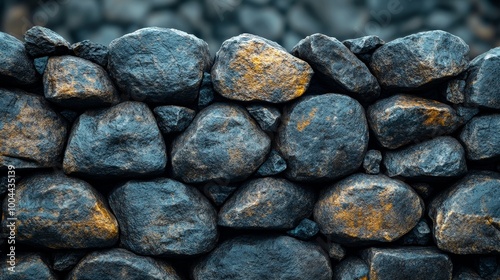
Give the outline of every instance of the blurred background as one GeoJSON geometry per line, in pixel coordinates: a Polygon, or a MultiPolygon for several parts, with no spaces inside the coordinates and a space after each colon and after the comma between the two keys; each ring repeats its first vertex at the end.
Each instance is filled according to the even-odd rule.
{"type": "Polygon", "coordinates": [[[224,40],[244,32],[256,34],[278,42],[289,50],[301,39],[308,35],[319,32],[335,37],[341,40],[375,34],[387,41],[413,33],[426,30],[437,29],[445,30],[462,38],[471,46],[471,58],[500,44],[500,0],[451,0],[447,1],[429,0],[236,0],[0,0],[1,24],[2,30],[21,39],[24,32],[35,24],[51,28],[63,36],[72,43],[87,39],[106,45],[112,40],[124,34],[146,26],[172,27],[194,34],[208,42],[212,53],[216,52],[224,40]]]}

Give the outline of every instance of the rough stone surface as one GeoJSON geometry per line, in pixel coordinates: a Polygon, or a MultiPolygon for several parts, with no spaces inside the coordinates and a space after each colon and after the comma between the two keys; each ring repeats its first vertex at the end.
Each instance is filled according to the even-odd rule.
{"type": "Polygon", "coordinates": [[[250,181],[241,186],[225,203],[219,212],[218,220],[218,224],[226,227],[248,229],[291,229],[298,225],[301,220],[309,216],[312,212],[316,195],[310,190],[283,179],[268,177],[250,181]]]}
{"type": "Polygon", "coordinates": [[[433,137],[448,134],[454,131],[457,127],[459,123],[459,119],[454,109],[446,104],[436,101],[408,95],[400,94],[384,99],[378,101],[374,104],[368,107],[367,114],[368,123],[379,143],[386,148],[393,149],[403,146],[414,141],[421,141],[433,137]]]}
{"type": "Polygon", "coordinates": [[[366,173],[369,174],[375,175],[380,173],[380,164],[382,160],[382,153],[378,150],[368,150],[363,161],[363,167],[366,173]]]}
{"type": "Polygon", "coordinates": [[[409,233],[404,236],[399,240],[398,241],[399,244],[406,245],[428,245],[431,241],[432,237],[432,233],[427,221],[425,219],[421,219],[418,223],[409,233]]]}
{"type": "Polygon", "coordinates": [[[119,99],[118,93],[108,75],[106,71],[100,66],[84,59],[72,56],[58,56],[49,58],[43,77],[44,91],[45,98],[50,101],[64,107],[81,109],[107,106],[118,103],[119,99]]]}
{"type": "Polygon", "coordinates": [[[34,65],[37,72],[41,75],[43,75],[47,65],[49,57],[47,56],[43,57],[37,58],[34,59],[34,65]]]}
{"type": "Polygon", "coordinates": [[[314,34],[303,39],[293,48],[291,53],[309,63],[313,68],[316,73],[319,73],[330,82],[337,84],[344,90],[349,93],[355,98],[364,101],[371,101],[377,98],[380,94],[380,87],[376,79],[370,72],[367,66],[362,62],[343,44],[335,38],[320,34],[314,34]]]}
{"type": "Polygon", "coordinates": [[[289,179],[299,181],[320,181],[333,180],[349,174],[358,169],[362,164],[368,143],[368,127],[362,106],[355,100],[347,96],[338,94],[324,94],[322,95],[305,97],[294,104],[286,110],[282,118],[282,123],[278,131],[277,142],[278,150],[286,161],[288,167],[285,174],[289,179]]]}
{"type": "Polygon", "coordinates": [[[307,219],[303,219],[296,227],[292,229],[287,231],[287,234],[298,239],[303,240],[309,240],[313,238],[319,231],[319,227],[318,224],[311,220],[307,219]]]}
{"type": "Polygon", "coordinates": [[[215,91],[213,88],[213,86],[210,73],[204,72],[202,81],[199,92],[198,99],[198,108],[199,110],[203,109],[213,103],[215,98],[215,91]]]}
{"type": "Polygon", "coordinates": [[[253,104],[255,105],[250,105],[246,107],[247,110],[253,118],[257,121],[259,125],[264,131],[269,132],[276,132],[277,129],[280,122],[281,112],[276,108],[271,106],[259,104],[253,104]]]}
{"type": "Polygon", "coordinates": [[[158,126],[163,134],[167,134],[175,132],[181,132],[185,130],[189,125],[196,115],[195,111],[188,108],[179,106],[171,105],[162,106],[156,107],[153,111],[156,117],[158,126]]]}
{"type": "Polygon", "coordinates": [[[37,168],[59,166],[61,160],[67,133],[66,123],[62,117],[53,111],[46,101],[44,101],[42,97],[30,94],[20,90],[14,90],[0,89],[0,167],[9,165],[13,165],[17,168],[37,168]]]}
{"type": "Polygon", "coordinates": [[[368,265],[362,260],[356,257],[350,257],[345,259],[335,266],[333,272],[333,280],[368,280],[369,269],[368,265]]]}
{"type": "Polygon", "coordinates": [[[370,35],[354,39],[344,40],[342,43],[353,53],[357,55],[362,54],[370,53],[375,51],[376,49],[385,44],[385,41],[375,35],[370,35]]]}
{"type": "Polygon", "coordinates": [[[93,42],[89,40],[83,40],[85,41],[78,42],[72,45],[71,47],[75,55],[81,58],[88,60],[101,66],[102,67],[106,67],[108,62],[108,47],[98,43],[93,42]]]}
{"type": "Polygon", "coordinates": [[[0,258],[0,280],[34,280],[39,279],[54,280],[58,279],[54,273],[50,269],[48,265],[48,261],[46,257],[40,253],[22,252],[16,252],[15,272],[10,271],[7,269],[11,266],[7,263],[8,257],[3,254],[0,258]]]}
{"type": "Polygon", "coordinates": [[[334,242],[329,242],[327,245],[328,253],[329,257],[337,261],[340,261],[345,258],[345,257],[347,253],[343,246],[339,244],[334,242]]]}
{"type": "Polygon", "coordinates": [[[216,244],[218,236],[217,229],[217,213],[208,200],[195,188],[167,178],[159,178],[154,180],[144,181],[130,181],[112,191],[109,197],[110,206],[116,216],[120,226],[120,242],[125,248],[142,255],[163,256],[187,256],[200,254],[210,251],[216,244]]]}
{"type": "Polygon", "coordinates": [[[48,56],[65,55],[71,53],[71,47],[70,43],[61,36],[55,32],[47,28],[40,26],[35,26],[25,32],[24,38],[26,49],[31,56],[35,58],[39,57],[48,56]]]}
{"type": "Polygon", "coordinates": [[[500,157],[500,114],[488,115],[475,117],[465,125],[460,134],[459,138],[464,145],[466,153],[468,159],[473,160],[478,160],[495,159],[500,157]]]}
{"type": "Polygon", "coordinates": [[[275,175],[280,173],[284,171],[287,167],[286,162],[277,151],[273,149],[266,160],[259,168],[256,173],[257,176],[261,176],[262,177],[275,175]]]}
{"type": "Polygon", "coordinates": [[[423,202],[411,187],[398,180],[391,179],[383,175],[370,175],[358,173],[342,180],[324,190],[320,196],[314,208],[314,220],[319,224],[321,232],[339,243],[344,244],[362,245],[367,243],[380,242],[392,242],[410,231],[418,222],[422,216],[424,210],[423,202]]]}
{"type": "Polygon", "coordinates": [[[438,247],[442,250],[457,254],[477,254],[496,253],[500,252],[500,229],[500,216],[498,200],[500,196],[500,174],[495,172],[482,171],[471,173],[450,188],[446,190],[433,200],[430,206],[429,215],[433,221],[433,229],[434,239],[438,247]]]}
{"type": "Polygon", "coordinates": [[[198,92],[203,76],[203,72],[210,67],[211,61],[207,44],[203,41],[194,36],[178,30],[153,27],[141,29],[112,41],[109,46],[109,53],[108,68],[112,77],[121,91],[129,95],[135,100],[154,103],[186,104],[196,100],[198,92]]]}
{"type": "Polygon", "coordinates": [[[154,118],[153,114],[145,104],[137,102],[125,102],[107,109],[86,112],[79,117],[73,127],[64,156],[63,167],[65,173],[77,175],[99,177],[131,177],[160,174],[164,171],[167,162],[166,149],[163,139],[154,118]]]}
{"type": "Polygon", "coordinates": [[[465,90],[465,100],[466,104],[483,108],[496,109],[500,109],[500,81],[497,74],[500,70],[500,47],[497,47],[477,57],[471,61],[467,77],[467,84],[465,90]]]}
{"type": "Polygon", "coordinates": [[[464,103],[465,97],[465,89],[466,83],[464,80],[454,79],[449,81],[446,90],[446,100],[451,103],[456,104],[460,104],[464,103]]]}
{"type": "Polygon", "coordinates": [[[225,98],[241,101],[264,101],[274,103],[282,103],[299,97],[306,91],[313,73],[311,67],[305,62],[289,54],[285,49],[274,42],[251,34],[242,34],[225,41],[216,55],[215,62],[211,72],[214,89],[225,98]]]}
{"type": "Polygon", "coordinates": [[[202,188],[203,192],[207,198],[208,197],[216,206],[221,206],[227,199],[229,197],[234,193],[239,186],[234,184],[229,184],[222,182],[216,183],[218,182],[207,182],[202,188]]]}
{"type": "Polygon", "coordinates": [[[480,113],[480,110],[476,107],[468,107],[460,105],[458,105],[454,107],[460,119],[460,123],[462,124],[466,124],[468,122],[475,116],[480,113]]]}
{"type": "Polygon", "coordinates": [[[87,250],[61,250],[53,253],[52,258],[52,269],[56,271],[67,271],[71,269],[87,254],[87,250]]]}
{"type": "Polygon", "coordinates": [[[455,76],[466,70],[468,63],[468,58],[469,46],[461,39],[447,32],[439,30],[433,30],[414,34],[388,42],[376,50],[373,55],[369,66],[382,87],[393,90],[411,90],[447,78],[455,76]]]}
{"type": "Polygon", "coordinates": [[[302,279],[330,280],[332,276],[331,266],[328,257],[317,244],[298,240],[294,238],[286,236],[242,236],[224,242],[203,259],[197,263],[192,272],[193,279],[198,280],[217,280],[221,279],[246,280],[302,279]]]}
{"type": "Polygon", "coordinates": [[[465,157],[465,152],[462,146],[456,139],[449,136],[442,136],[395,151],[387,151],[384,157],[383,164],[387,171],[387,175],[391,177],[397,176],[408,177],[423,177],[430,178],[434,177],[441,178],[463,176],[467,171],[467,167],[465,157]]]}
{"type": "Polygon", "coordinates": [[[23,43],[16,38],[6,33],[0,32],[0,49],[2,50],[0,53],[0,85],[26,85],[35,83],[38,79],[37,74],[33,60],[29,57],[27,52],[23,43]]]}
{"type": "Polygon", "coordinates": [[[499,266],[498,267],[497,258],[494,256],[481,256],[476,259],[476,263],[475,264],[476,270],[480,276],[487,279],[487,278],[492,276],[497,270],[499,266]]]}
{"type": "Polygon", "coordinates": [[[245,109],[236,105],[222,104],[214,104],[200,111],[189,127],[179,136],[174,141],[171,154],[173,175],[188,183],[194,183],[207,182],[213,180],[223,180],[234,181],[243,180],[254,172],[264,161],[270,149],[271,140],[258,126],[245,109]]]}

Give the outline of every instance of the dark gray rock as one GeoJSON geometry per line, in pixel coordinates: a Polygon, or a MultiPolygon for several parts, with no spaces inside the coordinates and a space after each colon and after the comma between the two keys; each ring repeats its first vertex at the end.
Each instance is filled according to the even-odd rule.
{"type": "Polygon", "coordinates": [[[385,41],[375,35],[368,35],[370,36],[365,36],[358,38],[346,40],[345,39],[342,43],[353,53],[357,55],[363,54],[370,53],[374,52],[376,49],[385,44],[385,41]]]}
{"type": "Polygon", "coordinates": [[[333,242],[330,241],[327,245],[328,253],[329,257],[337,261],[340,261],[345,258],[345,257],[347,253],[345,249],[340,244],[333,242]]]}
{"type": "Polygon", "coordinates": [[[422,182],[418,182],[416,183],[412,183],[411,186],[419,195],[421,197],[424,199],[426,199],[430,197],[434,194],[436,188],[427,183],[422,182]]]}
{"type": "Polygon", "coordinates": [[[454,275],[452,279],[455,280],[485,280],[481,277],[474,271],[471,268],[463,266],[457,268],[457,272],[454,275]]]}
{"type": "Polygon", "coordinates": [[[366,65],[362,62],[343,44],[335,38],[320,34],[314,34],[303,39],[293,48],[291,53],[309,63],[313,68],[316,73],[320,73],[330,82],[337,84],[344,90],[355,98],[364,101],[371,101],[376,99],[380,94],[380,87],[376,79],[370,72],[366,65]]]}
{"type": "Polygon", "coordinates": [[[476,262],[475,264],[476,270],[480,276],[484,278],[484,279],[488,279],[488,277],[491,277],[497,270],[499,266],[497,262],[497,260],[496,256],[481,256],[477,258],[476,257],[476,262]]]}
{"type": "Polygon", "coordinates": [[[300,186],[283,179],[268,177],[249,181],[242,186],[227,200],[219,211],[218,224],[226,227],[246,229],[291,229],[298,225],[302,219],[311,215],[314,204],[315,196],[313,191],[300,186]]]}
{"type": "Polygon", "coordinates": [[[40,26],[35,26],[25,32],[24,38],[26,49],[31,56],[35,58],[39,57],[48,56],[66,55],[71,53],[71,47],[70,43],[61,36],[55,32],[50,29],[40,26]]]}
{"type": "Polygon", "coordinates": [[[4,253],[0,258],[0,280],[13,280],[17,279],[24,280],[37,280],[39,279],[54,280],[58,279],[54,273],[50,269],[48,265],[48,261],[46,257],[40,253],[36,252],[20,252],[16,251],[15,262],[15,268],[13,273],[9,268],[10,266],[8,262],[9,258],[4,253]]]}
{"type": "Polygon", "coordinates": [[[208,197],[216,206],[221,206],[227,199],[229,197],[234,193],[239,186],[234,184],[230,184],[223,182],[207,182],[202,188],[203,192],[207,198],[208,197]]]}
{"type": "Polygon", "coordinates": [[[215,91],[213,88],[213,86],[210,73],[204,72],[203,75],[203,79],[200,88],[198,96],[198,108],[199,110],[203,109],[213,103],[215,98],[215,91]]]}
{"type": "Polygon", "coordinates": [[[351,256],[342,261],[336,266],[334,267],[333,274],[333,280],[368,280],[369,269],[368,265],[362,260],[356,257],[351,256]]]}
{"type": "Polygon", "coordinates": [[[75,55],[81,58],[88,60],[101,66],[105,68],[108,62],[108,47],[104,45],[90,41],[91,40],[85,40],[74,44],[73,43],[71,47],[75,55]]]}
{"type": "Polygon", "coordinates": [[[257,176],[265,177],[268,176],[276,175],[284,171],[287,167],[286,162],[277,151],[273,149],[266,160],[259,168],[256,173],[257,176]]]}
{"type": "Polygon", "coordinates": [[[422,216],[424,209],[423,202],[411,187],[400,181],[381,175],[370,175],[359,173],[350,176],[325,189],[321,194],[314,208],[314,220],[319,224],[321,232],[334,240],[338,243],[345,244],[360,245],[377,242],[392,242],[410,231],[418,222],[422,216]]]}
{"type": "Polygon", "coordinates": [[[164,256],[190,256],[205,253],[211,250],[216,244],[218,236],[217,229],[217,213],[208,200],[195,188],[167,178],[159,178],[154,180],[144,181],[130,181],[112,191],[109,196],[110,206],[116,216],[120,226],[120,241],[124,248],[141,255],[164,256]]]}
{"type": "Polygon", "coordinates": [[[213,104],[199,112],[189,127],[180,135],[174,141],[171,154],[172,158],[172,167],[174,176],[188,183],[200,183],[214,180],[231,181],[243,180],[252,174],[265,160],[270,148],[271,140],[258,126],[245,109],[236,105],[224,104],[213,104]]]}
{"type": "Polygon", "coordinates": [[[70,270],[87,254],[87,250],[59,250],[61,251],[57,251],[52,254],[52,269],[56,271],[66,271],[70,270]]]}
{"type": "Polygon", "coordinates": [[[464,103],[465,97],[465,89],[466,83],[464,80],[454,79],[449,81],[446,90],[446,100],[451,103],[456,104],[460,104],[464,103]]]}
{"type": "Polygon", "coordinates": [[[465,125],[460,134],[459,138],[464,145],[466,153],[468,159],[473,160],[478,160],[495,159],[500,157],[500,114],[494,114],[490,115],[480,116],[473,118],[465,125]]]}
{"type": "Polygon", "coordinates": [[[436,101],[404,94],[400,94],[384,99],[378,101],[374,104],[368,107],[367,114],[368,123],[379,143],[386,148],[393,149],[398,148],[414,141],[419,141],[453,132],[459,126],[459,118],[453,108],[443,103],[436,101]]]}
{"type": "Polygon", "coordinates": [[[2,50],[0,53],[0,84],[5,85],[27,85],[35,83],[38,79],[37,74],[33,60],[29,56],[22,42],[16,38],[6,33],[0,32],[0,49],[2,50]]]}
{"type": "Polygon", "coordinates": [[[477,57],[471,61],[467,77],[467,84],[465,90],[465,100],[466,104],[483,108],[496,109],[500,109],[500,91],[497,90],[500,86],[500,81],[497,74],[500,70],[500,47],[497,47],[477,57]]]}
{"type": "Polygon", "coordinates": [[[349,174],[358,169],[362,164],[368,143],[368,128],[363,107],[355,100],[347,96],[338,94],[325,94],[305,97],[293,104],[284,112],[277,136],[277,149],[286,161],[288,167],[285,174],[289,179],[299,181],[324,181],[333,180],[349,174]]]}
{"type": "Polygon", "coordinates": [[[287,234],[298,239],[303,240],[309,240],[313,238],[319,231],[319,227],[318,224],[313,221],[306,218],[301,221],[296,227],[292,229],[287,231],[287,234]]]}
{"type": "Polygon", "coordinates": [[[104,280],[127,279],[162,280],[181,280],[172,266],[162,260],[154,259],[150,257],[136,255],[122,248],[116,248],[108,250],[92,252],[82,259],[74,269],[67,276],[66,280],[93,280],[97,279],[104,280]]]}
{"type": "Polygon", "coordinates": [[[449,136],[442,136],[421,143],[412,145],[396,151],[387,151],[384,156],[383,164],[387,171],[387,175],[391,177],[397,176],[408,177],[442,178],[451,177],[455,177],[463,175],[467,172],[467,168],[464,149],[456,139],[449,136]]]}
{"type": "Polygon", "coordinates": [[[59,112],[71,125],[78,117],[79,117],[80,113],[76,111],[67,109],[65,109],[59,112]]]}
{"type": "Polygon", "coordinates": [[[166,105],[162,106],[156,107],[153,111],[156,117],[158,126],[163,134],[169,134],[175,132],[182,132],[187,128],[194,118],[196,114],[194,110],[184,107],[172,105],[166,105]]]}
{"type": "Polygon", "coordinates": [[[455,76],[466,70],[469,61],[468,59],[469,47],[462,39],[447,32],[439,30],[433,30],[414,34],[388,42],[376,50],[373,55],[369,66],[382,87],[393,90],[410,90],[448,78],[455,76]]]}
{"type": "Polygon", "coordinates": [[[458,106],[455,106],[455,109],[459,118],[460,118],[460,122],[461,124],[465,124],[468,122],[475,116],[480,112],[479,108],[475,107],[468,107],[460,105],[456,105],[458,106]]]}
{"type": "Polygon", "coordinates": [[[262,129],[267,132],[276,132],[280,121],[281,113],[277,108],[267,105],[257,104],[253,104],[255,105],[250,105],[246,107],[251,116],[257,121],[262,129]]]}
{"type": "Polygon", "coordinates": [[[376,175],[380,173],[380,164],[382,160],[382,153],[378,150],[368,150],[363,161],[363,167],[366,173],[369,174],[376,175]]]}
{"type": "Polygon", "coordinates": [[[472,172],[453,186],[447,189],[433,200],[429,208],[429,215],[433,221],[433,232],[435,242],[440,249],[446,251],[456,254],[479,254],[496,253],[500,252],[500,229],[500,213],[498,210],[498,198],[500,195],[500,174],[495,172],[481,171],[483,172],[472,172]]]}
{"type": "Polygon", "coordinates": [[[34,65],[37,72],[41,75],[43,75],[47,65],[49,57],[47,56],[43,57],[37,58],[34,59],[34,65]]]}
{"type": "Polygon", "coordinates": [[[64,172],[68,174],[86,176],[91,176],[95,178],[101,178],[132,177],[161,174],[165,170],[167,159],[165,144],[154,118],[153,114],[145,104],[138,102],[125,102],[107,109],[86,112],[79,117],[72,129],[65,152],[63,164],[64,172]]]}
{"type": "Polygon", "coordinates": [[[432,233],[427,221],[425,219],[421,219],[418,223],[409,233],[404,236],[399,240],[398,241],[399,244],[404,245],[429,245],[431,242],[432,237],[432,233]]]}
{"type": "Polygon", "coordinates": [[[0,89],[0,167],[4,167],[8,165],[14,165],[16,169],[23,168],[38,168],[59,166],[66,140],[67,130],[66,124],[63,118],[51,109],[47,102],[40,96],[30,94],[20,90],[14,90],[0,89]]]}
{"type": "Polygon", "coordinates": [[[331,267],[328,257],[317,244],[298,240],[294,238],[286,236],[243,236],[225,241],[209,254],[195,265],[192,271],[192,277],[196,280],[217,280],[221,279],[246,280],[304,279],[330,280],[332,276],[331,267]]]}
{"type": "Polygon", "coordinates": [[[193,35],[173,29],[151,27],[141,29],[112,41],[109,46],[108,68],[111,76],[115,81],[120,90],[130,96],[135,100],[154,103],[187,104],[195,100],[203,77],[203,72],[209,69],[211,61],[207,44],[193,35]]]}

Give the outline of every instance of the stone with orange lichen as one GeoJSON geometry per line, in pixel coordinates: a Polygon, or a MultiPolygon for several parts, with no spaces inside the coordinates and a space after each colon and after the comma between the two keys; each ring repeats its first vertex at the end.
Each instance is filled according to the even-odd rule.
{"type": "Polygon", "coordinates": [[[6,33],[0,32],[0,84],[3,86],[8,86],[29,85],[38,81],[39,77],[36,71],[33,60],[28,54],[22,42],[16,38],[6,33]]]}
{"type": "Polygon", "coordinates": [[[56,56],[49,58],[43,77],[44,91],[45,98],[50,101],[63,107],[78,109],[92,108],[107,106],[118,103],[119,99],[118,92],[115,88],[106,71],[100,66],[84,59],[72,56],[56,56]]]}
{"type": "Polygon", "coordinates": [[[368,127],[363,107],[354,99],[345,95],[335,94],[324,94],[322,95],[304,97],[293,104],[287,107],[282,117],[282,122],[278,130],[277,141],[277,149],[288,164],[285,174],[289,179],[296,181],[327,181],[336,179],[354,172],[361,166],[368,144],[368,127]]]}
{"type": "Polygon", "coordinates": [[[453,108],[441,102],[404,94],[400,94],[384,99],[380,100],[368,107],[367,116],[370,127],[379,143],[386,148],[393,149],[398,148],[414,141],[419,141],[434,137],[451,133],[457,128],[460,123],[460,119],[453,108]]]}
{"type": "Polygon", "coordinates": [[[500,173],[489,171],[473,171],[450,188],[437,196],[431,203],[429,207],[429,215],[433,222],[433,229],[434,239],[438,247],[442,250],[456,254],[479,254],[500,253],[500,216],[498,199],[500,196],[500,173]]]}
{"type": "Polygon", "coordinates": [[[358,173],[338,182],[324,190],[315,206],[314,213],[314,220],[319,224],[321,232],[330,237],[336,242],[343,244],[362,245],[377,242],[392,242],[410,231],[418,222],[423,215],[424,207],[423,201],[410,186],[398,180],[392,179],[384,175],[370,175],[358,173]]]}
{"type": "MultiPolygon", "coordinates": [[[[103,247],[113,246],[118,240],[119,235],[117,222],[103,197],[90,185],[85,181],[69,177],[59,173],[38,173],[27,177],[17,184],[16,189],[16,242],[53,249],[73,249],[103,247]]],[[[6,198],[3,204],[4,210],[2,225],[6,225],[8,216],[6,198]]]]}
{"type": "Polygon", "coordinates": [[[216,55],[215,62],[211,72],[214,89],[225,98],[241,101],[264,101],[274,103],[286,102],[299,97],[305,92],[308,87],[313,71],[306,62],[291,55],[282,47],[276,43],[255,35],[243,34],[225,41],[216,55]]]}

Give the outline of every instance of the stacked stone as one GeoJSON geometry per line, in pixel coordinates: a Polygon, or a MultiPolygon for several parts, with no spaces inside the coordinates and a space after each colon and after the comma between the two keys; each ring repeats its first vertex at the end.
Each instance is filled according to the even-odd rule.
{"type": "Polygon", "coordinates": [[[375,36],[343,41],[318,33],[301,40],[290,53],[277,43],[255,35],[243,34],[226,40],[213,59],[204,40],[176,29],[144,28],[116,39],[107,47],[84,41],[72,45],[54,31],[39,26],[26,31],[24,44],[11,36],[0,32],[0,84],[0,164],[2,184],[2,256],[0,279],[216,279],[453,279],[499,279],[498,254],[500,250],[500,79],[500,49],[493,49],[469,62],[469,47],[462,39],[443,31],[422,32],[385,43],[375,36]],[[16,273],[11,273],[7,254],[11,250],[9,218],[15,218],[16,273]],[[8,188],[6,170],[16,168],[16,189],[8,188]],[[16,196],[15,210],[8,203],[11,192],[16,196]]]}

